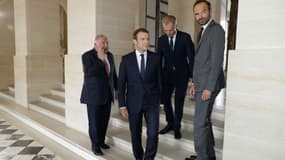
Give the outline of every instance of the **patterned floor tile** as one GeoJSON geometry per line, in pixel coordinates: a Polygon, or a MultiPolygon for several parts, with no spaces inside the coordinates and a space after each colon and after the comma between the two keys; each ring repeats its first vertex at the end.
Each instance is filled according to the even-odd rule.
{"type": "Polygon", "coordinates": [[[25,134],[14,126],[5,121],[4,119],[0,118],[0,160],[62,160],[61,157],[56,156],[55,154],[41,144],[36,141],[31,137],[25,134]]]}
{"type": "Polygon", "coordinates": [[[18,140],[24,136],[24,134],[14,134],[10,136],[9,139],[10,140],[18,140]]]}
{"type": "Polygon", "coordinates": [[[0,124],[2,125],[9,125],[11,124],[6,121],[5,121],[0,124]]]}
{"type": "Polygon", "coordinates": [[[12,134],[24,134],[21,130],[17,130],[17,131],[12,134]]]}
{"type": "Polygon", "coordinates": [[[0,160],[10,160],[16,155],[12,155],[0,154],[0,160]]]}
{"type": "Polygon", "coordinates": [[[44,148],[42,147],[27,147],[18,154],[37,154],[44,148]]]}
{"type": "Polygon", "coordinates": [[[44,148],[37,154],[42,155],[46,155],[53,154],[51,151],[46,148],[44,148]]]}
{"type": "Polygon", "coordinates": [[[5,129],[1,131],[0,134],[12,134],[17,130],[15,129],[5,129]]]}
{"type": "Polygon", "coordinates": [[[53,160],[64,160],[60,157],[56,156],[53,160]]]}
{"type": "Polygon", "coordinates": [[[16,126],[11,125],[6,129],[14,129],[18,130],[18,128],[14,127],[16,126]]]}
{"type": "Polygon", "coordinates": [[[44,146],[36,141],[33,141],[32,143],[27,146],[32,147],[42,147],[44,146]]]}
{"type": "Polygon", "coordinates": [[[33,140],[33,138],[29,136],[26,135],[22,137],[21,136],[20,140],[33,140]]]}
{"type": "Polygon", "coordinates": [[[7,147],[16,142],[14,141],[16,140],[0,140],[0,147],[7,147]]]}
{"type": "Polygon", "coordinates": [[[6,148],[7,147],[0,147],[0,152],[6,148]]]}
{"type": "Polygon", "coordinates": [[[11,156],[15,156],[16,155],[24,149],[24,147],[8,147],[6,148],[0,152],[0,155],[11,156]]]}
{"type": "MultiPolygon", "coordinates": [[[[0,142],[2,140],[6,140],[10,138],[12,136],[8,134],[0,134],[0,142]]],[[[1,145],[1,144],[0,143],[0,145],[1,145]]]]}
{"type": "Polygon", "coordinates": [[[11,126],[9,125],[0,125],[0,129],[6,129],[11,126]]]}
{"type": "Polygon", "coordinates": [[[32,159],[35,160],[54,160],[55,159],[55,155],[37,155],[32,159]]]}
{"type": "Polygon", "coordinates": [[[37,155],[17,155],[10,160],[31,160],[37,155]]]}
{"type": "Polygon", "coordinates": [[[28,146],[31,142],[32,144],[33,140],[19,140],[17,141],[10,146],[28,146]]]}

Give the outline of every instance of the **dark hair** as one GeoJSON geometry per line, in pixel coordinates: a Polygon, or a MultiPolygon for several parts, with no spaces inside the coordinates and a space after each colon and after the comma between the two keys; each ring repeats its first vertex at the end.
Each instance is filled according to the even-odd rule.
{"type": "Polygon", "coordinates": [[[172,15],[167,15],[163,17],[162,20],[162,24],[166,24],[166,25],[170,23],[176,24],[176,17],[172,15]]]}
{"type": "Polygon", "coordinates": [[[193,8],[194,9],[197,4],[204,3],[208,5],[208,9],[211,10],[211,3],[209,1],[205,0],[198,0],[194,3],[193,8]]]}
{"type": "Polygon", "coordinates": [[[149,35],[149,31],[147,29],[143,28],[140,28],[136,29],[133,33],[133,40],[137,40],[137,34],[140,32],[148,33],[149,35]]]}

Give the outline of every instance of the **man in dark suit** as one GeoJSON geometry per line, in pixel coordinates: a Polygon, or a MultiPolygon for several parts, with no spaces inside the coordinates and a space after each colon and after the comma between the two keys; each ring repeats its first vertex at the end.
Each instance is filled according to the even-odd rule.
{"type": "Polygon", "coordinates": [[[114,99],[114,89],[116,88],[117,78],[114,62],[113,55],[108,50],[108,41],[106,36],[102,35],[96,35],[95,41],[94,48],[86,52],[82,55],[82,59],[84,75],[84,81],[81,96],[81,103],[87,104],[87,109],[89,125],[89,134],[92,144],[92,150],[95,155],[103,155],[101,148],[106,149],[111,147],[105,143],[105,138],[108,124],[110,116],[111,107],[111,103],[114,99]]]}
{"type": "Polygon", "coordinates": [[[157,150],[158,141],[159,119],[160,87],[160,57],[156,54],[147,50],[149,46],[149,34],[147,30],[143,28],[139,28],[133,32],[133,40],[136,50],[122,57],[119,72],[118,87],[118,91],[120,112],[123,118],[129,118],[129,124],[131,135],[133,151],[134,157],[138,160],[153,160],[156,154],[157,150]],[[146,123],[147,131],[147,140],[146,144],[145,153],[141,141],[142,127],[142,118],[144,115],[146,123]]]}
{"type": "Polygon", "coordinates": [[[197,21],[201,26],[201,31],[198,37],[198,43],[196,48],[196,52],[194,65],[193,76],[193,84],[190,89],[190,94],[195,97],[195,105],[194,128],[194,143],[197,156],[190,156],[189,158],[185,158],[185,160],[216,160],[214,146],[215,144],[211,120],[211,114],[213,109],[213,105],[216,97],[221,89],[225,87],[225,80],[223,70],[223,62],[225,42],[225,34],[223,28],[218,24],[211,19],[211,5],[208,1],[204,0],[199,0],[195,2],[193,9],[195,17],[197,21]]]}
{"type": "Polygon", "coordinates": [[[159,38],[157,48],[157,52],[161,55],[162,59],[163,88],[163,101],[167,124],[165,128],[160,131],[160,134],[167,134],[170,130],[174,130],[174,137],[179,140],[182,136],[180,131],[183,112],[184,101],[189,80],[191,80],[194,60],[194,46],[190,35],[184,32],[182,32],[176,29],[176,19],[173,15],[168,15],[162,18],[162,23],[165,34],[159,38]],[[175,100],[174,107],[175,111],[173,111],[171,100],[174,89],[175,91],[175,100]]]}

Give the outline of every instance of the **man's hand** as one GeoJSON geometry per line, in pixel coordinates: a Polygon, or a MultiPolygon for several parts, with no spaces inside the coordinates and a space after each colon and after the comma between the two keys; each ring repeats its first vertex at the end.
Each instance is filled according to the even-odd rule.
{"type": "Polygon", "coordinates": [[[206,89],[204,89],[202,93],[201,99],[203,100],[201,101],[206,101],[210,99],[211,95],[211,91],[206,89]]]}
{"type": "Polygon", "coordinates": [[[104,61],[105,56],[105,52],[104,48],[99,48],[98,46],[97,50],[97,54],[98,58],[99,58],[104,61]]]}
{"type": "Polygon", "coordinates": [[[120,107],[120,114],[123,118],[128,119],[128,112],[126,107],[122,107],[121,109],[120,107]]]}
{"type": "Polygon", "coordinates": [[[194,97],[195,95],[195,86],[192,84],[189,91],[190,96],[194,97]]]}

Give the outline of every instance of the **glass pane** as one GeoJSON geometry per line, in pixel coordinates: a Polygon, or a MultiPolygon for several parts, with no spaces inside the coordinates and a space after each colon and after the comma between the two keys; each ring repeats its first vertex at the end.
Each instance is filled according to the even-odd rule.
{"type": "Polygon", "coordinates": [[[168,5],[164,3],[161,3],[160,1],[160,11],[166,13],[168,13],[168,5]]]}
{"type": "Polygon", "coordinates": [[[148,18],[146,20],[146,27],[149,32],[150,36],[150,45],[155,45],[155,29],[156,31],[155,24],[155,20],[148,18]]]}
{"type": "Polygon", "coordinates": [[[164,33],[162,25],[162,19],[165,15],[166,17],[166,14],[161,12],[160,11],[159,24],[159,36],[163,35],[164,33]]]}
{"type": "Polygon", "coordinates": [[[147,15],[152,17],[156,17],[156,0],[147,0],[147,15]]]}

